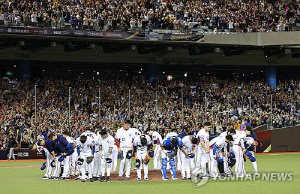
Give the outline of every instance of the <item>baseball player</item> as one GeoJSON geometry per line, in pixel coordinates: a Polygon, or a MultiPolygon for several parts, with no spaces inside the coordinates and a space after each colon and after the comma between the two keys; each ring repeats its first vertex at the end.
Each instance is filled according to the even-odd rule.
{"type": "Polygon", "coordinates": [[[196,166],[193,172],[193,174],[197,175],[199,170],[201,170],[201,172],[203,175],[203,177],[207,177],[208,175],[207,169],[206,166],[210,160],[209,153],[209,132],[211,127],[211,123],[210,122],[206,122],[205,124],[204,122],[204,128],[203,128],[198,132],[197,137],[199,143],[197,147],[197,151],[196,166]]]}
{"type": "Polygon", "coordinates": [[[55,150],[55,141],[51,140],[54,135],[54,133],[52,132],[48,135],[47,139],[41,140],[37,143],[38,146],[42,146],[48,151],[45,151],[44,160],[44,164],[47,162],[47,178],[50,179],[55,179],[53,178],[55,177],[51,176],[51,171],[52,173],[53,174],[55,166],[56,160],[55,153],[54,148],[55,150]],[[46,160],[45,162],[45,158],[47,158],[47,161],[46,160]]]}
{"type": "Polygon", "coordinates": [[[62,180],[67,179],[68,181],[70,174],[71,160],[73,153],[74,155],[74,150],[76,146],[75,141],[75,139],[69,136],[69,132],[67,131],[63,131],[63,133],[62,137],[58,137],[59,146],[63,148],[60,148],[60,149],[63,154],[61,156],[65,158],[60,158],[60,160],[62,160],[63,169],[62,180]]]}
{"type": "Polygon", "coordinates": [[[221,137],[219,136],[215,138],[210,141],[210,157],[211,155],[210,164],[210,175],[212,178],[216,178],[218,176],[217,167],[218,166],[219,171],[221,175],[224,175],[225,172],[224,167],[224,157],[226,153],[225,150],[227,146],[233,139],[231,135],[227,135],[226,137],[222,136],[221,137]]]}
{"type": "Polygon", "coordinates": [[[112,161],[111,157],[112,155],[112,151],[115,140],[112,136],[108,134],[108,132],[104,129],[103,128],[100,132],[100,135],[98,139],[99,149],[99,153],[101,161],[101,174],[102,176],[100,180],[102,182],[106,180],[108,183],[111,170],[112,161]],[[107,170],[107,176],[105,180],[105,177],[105,166],[107,170]]]}
{"type": "MultiPolygon", "coordinates": [[[[85,169],[87,170],[87,174],[92,174],[94,180],[98,180],[97,179],[96,177],[100,176],[100,172],[101,170],[99,154],[95,154],[91,163],[91,168],[92,172],[89,171],[89,169],[85,169]]],[[[94,143],[96,143],[97,134],[92,131],[90,127],[85,127],[85,132],[84,132],[80,135],[84,135],[90,137],[94,140],[94,143]]],[[[95,144],[95,152],[98,151],[99,146],[95,144]]]]}
{"type": "Polygon", "coordinates": [[[161,164],[160,160],[161,156],[161,147],[162,141],[163,143],[162,136],[156,131],[151,130],[153,129],[149,129],[147,133],[151,137],[153,146],[154,154],[153,160],[154,168],[155,169],[161,169],[161,164]]]}
{"type": "Polygon", "coordinates": [[[124,126],[122,128],[118,129],[116,134],[115,139],[119,142],[118,145],[119,145],[118,149],[121,159],[119,171],[119,175],[118,180],[122,180],[121,179],[123,175],[124,168],[126,162],[126,174],[125,172],[126,181],[129,181],[130,179],[131,159],[133,155],[133,148],[132,143],[135,136],[136,131],[131,129],[133,129],[134,128],[130,128],[130,120],[129,122],[128,120],[124,122],[124,126]]]}
{"type": "Polygon", "coordinates": [[[101,172],[101,161],[99,151],[99,138],[101,137],[99,133],[99,131],[97,131],[94,136],[92,133],[90,136],[91,137],[94,139],[95,147],[95,152],[92,164],[92,176],[94,180],[95,181],[100,180],[101,172]]]}
{"type": "MultiPolygon", "coordinates": [[[[78,160],[78,164],[81,165],[80,168],[81,176],[77,177],[76,180],[81,179],[82,183],[86,181],[86,167],[88,172],[92,172],[92,167],[91,163],[93,159],[95,151],[95,145],[94,140],[90,137],[83,135],[81,135],[77,140],[77,146],[78,160]]],[[[92,173],[90,173],[88,175],[91,183],[92,181],[93,183],[92,173]]]]}
{"type": "Polygon", "coordinates": [[[196,146],[197,142],[197,138],[193,136],[188,135],[182,138],[182,140],[183,148],[180,154],[182,164],[181,169],[182,180],[186,180],[191,178],[191,169],[193,170],[195,167],[194,159],[195,155],[194,153],[196,146]]]}
{"type": "Polygon", "coordinates": [[[179,137],[173,136],[174,137],[169,137],[167,138],[163,141],[161,149],[162,149],[162,175],[163,175],[162,179],[164,180],[168,180],[167,173],[167,163],[169,162],[171,172],[173,181],[174,180],[177,180],[176,171],[176,165],[175,158],[177,154],[178,150],[177,151],[178,147],[181,149],[182,149],[182,142],[179,137]]]}
{"type": "Polygon", "coordinates": [[[144,172],[144,180],[146,181],[150,180],[148,178],[148,163],[150,160],[149,151],[151,148],[151,140],[149,136],[144,134],[135,137],[133,142],[135,157],[136,159],[135,166],[137,169],[137,181],[141,181],[141,167],[143,164],[144,172]]]}
{"type": "Polygon", "coordinates": [[[235,157],[236,162],[235,167],[235,173],[237,177],[244,177],[246,174],[245,170],[244,165],[243,151],[245,147],[244,146],[244,139],[246,136],[246,132],[244,131],[236,131],[236,133],[232,136],[233,138],[232,147],[232,151],[235,157]]]}
{"type": "MultiPolygon", "coordinates": [[[[174,157],[175,161],[177,169],[178,170],[182,169],[181,168],[180,154],[179,152],[181,151],[177,150],[178,152],[175,157],[175,159],[174,157]]],[[[174,137],[174,136],[178,137],[177,129],[176,128],[172,128],[171,131],[172,132],[169,132],[166,136],[166,138],[170,137],[174,137]]],[[[171,166],[167,166],[167,169],[171,168],[169,167],[171,166]]]]}
{"type": "Polygon", "coordinates": [[[252,163],[254,170],[254,174],[257,175],[259,175],[258,174],[257,164],[254,152],[255,153],[254,147],[257,145],[253,138],[249,136],[252,136],[253,132],[251,128],[246,127],[246,133],[247,137],[244,138],[244,143],[245,147],[244,152],[245,154],[252,163]]]}

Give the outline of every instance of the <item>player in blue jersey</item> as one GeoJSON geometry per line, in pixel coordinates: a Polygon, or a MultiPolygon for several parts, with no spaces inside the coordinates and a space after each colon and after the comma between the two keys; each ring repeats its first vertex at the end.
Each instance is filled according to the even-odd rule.
{"type": "Polygon", "coordinates": [[[175,136],[171,137],[168,137],[163,141],[161,149],[162,149],[162,175],[163,175],[162,179],[164,180],[168,180],[167,173],[167,163],[169,162],[171,172],[173,181],[174,180],[177,180],[176,171],[176,166],[175,157],[177,154],[178,148],[178,146],[181,151],[183,149],[183,145],[181,139],[175,136]]]}

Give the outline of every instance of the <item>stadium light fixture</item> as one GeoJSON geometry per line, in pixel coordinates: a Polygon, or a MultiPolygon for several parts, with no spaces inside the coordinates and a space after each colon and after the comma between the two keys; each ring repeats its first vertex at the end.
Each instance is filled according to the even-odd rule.
{"type": "Polygon", "coordinates": [[[187,72],[185,72],[184,75],[184,77],[187,77],[187,72]]]}
{"type": "Polygon", "coordinates": [[[24,40],[20,40],[22,41],[19,41],[19,45],[22,46],[26,46],[26,42],[24,40]]]}
{"type": "Polygon", "coordinates": [[[58,44],[54,41],[53,41],[50,43],[51,47],[54,47],[58,44]]]}

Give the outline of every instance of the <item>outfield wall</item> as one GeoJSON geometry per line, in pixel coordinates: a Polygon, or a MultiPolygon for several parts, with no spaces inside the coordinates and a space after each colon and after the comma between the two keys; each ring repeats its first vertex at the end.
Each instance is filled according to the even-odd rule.
{"type": "MultiPolygon", "coordinates": [[[[36,151],[38,150],[30,150],[27,148],[22,148],[20,149],[14,149],[14,154],[16,159],[42,159],[42,155],[41,154],[36,151]]],[[[6,154],[8,154],[6,149],[2,149],[1,151],[0,149],[0,160],[6,160],[8,155],[6,154]]]]}
{"type": "Polygon", "coordinates": [[[298,126],[282,128],[272,130],[271,134],[271,138],[272,152],[281,152],[296,151],[300,151],[300,127],[298,124],[298,126]]]}

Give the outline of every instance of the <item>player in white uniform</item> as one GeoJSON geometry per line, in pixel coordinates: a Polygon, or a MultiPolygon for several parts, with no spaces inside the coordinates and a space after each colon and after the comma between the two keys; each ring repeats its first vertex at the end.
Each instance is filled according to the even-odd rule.
{"type": "Polygon", "coordinates": [[[235,173],[237,177],[244,177],[246,174],[244,166],[243,152],[244,148],[244,139],[246,136],[246,132],[244,131],[236,131],[236,134],[233,135],[232,150],[235,156],[236,161],[235,168],[235,173]]]}
{"type": "Polygon", "coordinates": [[[201,173],[205,176],[204,177],[208,175],[208,173],[206,167],[206,166],[210,159],[209,154],[209,132],[211,127],[211,123],[210,122],[206,122],[204,125],[204,128],[199,131],[197,135],[198,140],[200,140],[200,141],[197,147],[198,148],[197,151],[196,166],[193,172],[193,174],[198,175],[196,174],[201,173]],[[198,171],[201,170],[200,172],[198,171]]]}
{"type": "Polygon", "coordinates": [[[215,138],[210,141],[210,158],[211,156],[210,163],[210,175],[212,178],[216,178],[218,176],[217,165],[221,175],[224,175],[225,172],[224,167],[224,156],[226,153],[227,144],[234,140],[233,139],[231,135],[223,136],[223,135],[215,138]]]}
{"type": "Polygon", "coordinates": [[[244,143],[245,147],[244,152],[248,158],[252,163],[254,170],[254,174],[257,175],[258,175],[258,169],[256,160],[255,156],[254,147],[255,146],[257,145],[253,138],[247,136],[251,136],[253,132],[251,128],[246,128],[246,133],[247,137],[244,138],[244,143]]]}
{"type": "Polygon", "coordinates": [[[99,153],[99,145],[98,145],[96,140],[97,138],[97,134],[91,131],[89,127],[86,127],[85,130],[81,135],[84,135],[90,137],[94,140],[95,146],[95,152],[96,153],[94,156],[93,160],[91,164],[92,168],[91,167],[92,172],[88,171],[89,175],[91,173],[94,180],[98,180],[98,176],[99,178],[101,174],[101,162],[100,157],[98,153],[99,153]]]}
{"type": "Polygon", "coordinates": [[[126,174],[125,172],[126,181],[129,181],[130,179],[131,159],[133,155],[133,148],[132,143],[135,136],[136,131],[131,129],[130,126],[130,121],[126,121],[124,124],[124,127],[118,129],[116,134],[115,139],[119,141],[119,148],[118,150],[121,157],[122,158],[120,164],[119,172],[119,176],[118,180],[122,180],[121,179],[123,175],[124,168],[126,162],[126,174]]]}
{"type": "MultiPolygon", "coordinates": [[[[228,161],[228,157],[229,149],[231,145],[232,144],[226,144],[225,148],[222,150],[224,150],[223,155],[224,167],[224,171],[227,175],[231,175],[232,173],[230,169],[229,170],[228,161]]],[[[225,132],[220,133],[220,135],[214,138],[210,141],[210,149],[212,150],[213,146],[212,146],[218,139],[219,138],[226,138],[227,135],[231,135],[231,136],[236,133],[234,129],[230,129],[227,131],[223,131],[225,132]]],[[[211,162],[213,158],[211,154],[212,151],[211,152],[210,150],[210,154],[211,162]]],[[[212,166],[211,164],[210,167],[212,166]]]]}
{"type": "Polygon", "coordinates": [[[180,154],[182,166],[181,167],[181,175],[183,180],[186,180],[191,178],[191,169],[192,171],[195,167],[194,156],[195,158],[195,150],[197,142],[197,138],[193,136],[188,136],[190,135],[183,137],[182,141],[183,145],[183,148],[180,154]]]}
{"type": "Polygon", "coordinates": [[[143,164],[144,172],[144,180],[146,181],[150,180],[148,178],[148,163],[145,163],[143,162],[146,156],[149,157],[149,152],[151,144],[151,140],[149,136],[147,135],[139,135],[134,138],[133,143],[134,148],[135,152],[136,163],[138,163],[137,167],[136,165],[137,171],[137,181],[141,181],[141,169],[143,164]]]}
{"type": "Polygon", "coordinates": [[[156,131],[154,131],[151,129],[147,132],[150,137],[151,137],[153,146],[154,154],[153,160],[154,168],[155,169],[161,169],[161,161],[160,163],[161,155],[161,145],[163,141],[162,136],[156,131]]]}
{"type": "Polygon", "coordinates": [[[98,139],[99,149],[99,153],[101,160],[101,182],[105,181],[109,182],[109,178],[111,170],[112,160],[112,158],[111,160],[113,146],[115,141],[113,137],[110,135],[108,133],[105,129],[103,129],[100,131],[100,135],[98,139]],[[106,167],[107,175],[106,180],[105,177],[105,169],[106,167]]]}
{"type": "MultiPolygon", "coordinates": [[[[78,160],[82,160],[83,158],[82,164],[80,167],[81,177],[77,177],[77,180],[80,179],[84,182],[86,181],[86,168],[88,172],[92,172],[92,164],[90,163],[88,163],[87,159],[90,157],[94,157],[95,148],[95,144],[93,139],[90,137],[83,135],[81,135],[77,140],[77,146],[78,160]]],[[[90,173],[88,175],[91,183],[92,181],[93,183],[92,173],[90,173]]]]}
{"type": "MultiPolygon", "coordinates": [[[[63,161],[62,164],[64,168],[63,169],[62,179],[69,179],[70,175],[71,166],[72,164],[72,160],[71,160],[74,153],[74,151],[71,155],[67,155],[63,161]]],[[[63,136],[68,142],[68,148],[72,148],[72,150],[74,150],[76,146],[75,141],[75,139],[69,136],[69,132],[67,131],[63,131],[63,136]]]]}

